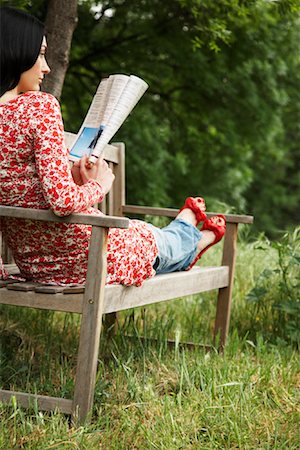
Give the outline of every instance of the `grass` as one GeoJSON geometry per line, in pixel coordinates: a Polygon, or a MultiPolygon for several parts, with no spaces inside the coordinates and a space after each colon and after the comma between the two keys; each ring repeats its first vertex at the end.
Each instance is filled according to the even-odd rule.
{"type": "MultiPolygon", "coordinates": [[[[247,300],[247,295],[253,288],[266,267],[276,270],[276,249],[270,247],[267,252],[260,252],[258,244],[246,244],[242,242],[239,247],[231,326],[228,344],[223,355],[218,354],[214,349],[208,353],[200,346],[190,349],[180,346],[179,341],[207,342],[207,337],[211,334],[216,297],[214,292],[122,313],[119,318],[119,330],[114,339],[102,336],[94,408],[91,422],[88,426],[74,427],[65,416],[58,413],[41,413],[33,406],[32,410],[21,409],[14,401],[9,405],[0,405],[0,449],[167,449],[299,449],[300,394],[300,366],[297,345],[283,335],[276,332],[277,313],[265,305],[263,310],[247,300]],[[138,339],[141,334],[150,338],[158,338],[157,342],[138,339]],[[171,349],[166,342],[167,337],[175,340],[175,344],[171,349]],[[128,339],[127,334],[133,335],[136,339],[128,339]]],[[[72,395],[79,322],[76,315],[38,311],[2,306],[0,310],[1,339],[0,382],[3,387],[68,397],[72,395]]],[[[218,247],[207,253],[205,264],[214,263],[221,255],[218,247]]]]}
{"type": "Polygon", "coordinates": [[[16,404],[0,407],[1,421],[0,446],[4,449],[22,448],[35,449],[61,448],[96,449],[143,449],[246,448],[295,449],[300,447],[297,432],[299,420],[299,391],[299,361],[297,353],[289,347],[270,346],[261,341],[256,344],[241,340],[234,334],[223,357],[212,351],[208,354],[201,350],[184,350],[179,348],[169,351],[150,345],[142,348],[117,339],[112,346],[110,362],[100,364],[101,377],[97,381],[95,404],[92,421],[89,426],[77,428],[70,427],[67,418],[57,413],[51,414],[40,413],[34,409],[30,412],[18,408],[16,404]]]}

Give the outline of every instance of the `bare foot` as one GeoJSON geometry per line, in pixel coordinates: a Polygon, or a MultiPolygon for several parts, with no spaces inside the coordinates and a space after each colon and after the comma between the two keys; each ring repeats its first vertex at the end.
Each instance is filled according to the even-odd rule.
{"type": "Polygon", "coordinates": [[[202,232],[202,236],[200,240],[197,245],[197,255],[209,245],[214,242],[215,238],[215,234],[211,231],[207,230],[203,230],[202,232]]]}

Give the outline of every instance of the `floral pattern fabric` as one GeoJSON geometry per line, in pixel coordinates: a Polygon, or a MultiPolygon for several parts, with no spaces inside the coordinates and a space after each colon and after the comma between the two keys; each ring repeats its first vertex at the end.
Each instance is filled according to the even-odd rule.
{"type": "MultiPolygon", "coordinates": [[[[5,205],[44,209],[52,209],[57,216],[65,216],[75,212],[81,212],[87,214],[103,214],[91,206],[104,198],[102,187],[97,181],[91,180],[79,187],[73,180],[68,159],[68,151],[65,145],[63,124],[59,104],[51,94],[37,92],[28,92],[15,99],[0,106],[0,204],[5,205]]],[[[29,280],[51,284],[81,284],[85,282],[87,267],[88,249],[91,232],[91,226],[59,223],[50,223],[11,218],[2,218],[1,223],[2,232],[13,254],[22,276],[29,280]]],[[[152,266],[157,254],[155,239],[150,227],[142,221],[132,220],[128,229],[110,228],[108,238],[108,268],[107,283],[119,283],[127,285],[141,285],[143,281],[155,274],[152,266]]]]}

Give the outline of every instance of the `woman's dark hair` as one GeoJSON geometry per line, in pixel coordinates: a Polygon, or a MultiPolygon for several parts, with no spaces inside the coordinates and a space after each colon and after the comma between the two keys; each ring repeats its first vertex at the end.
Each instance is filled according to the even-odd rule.
{"type": "Polygon", "coordinates": [[[31,68],[35,63],[39,55],[43,38],[45,32],[43,23],[33,16],[22,11],[14,8],[4,6],[0,8],[0,96],[2,96],[5,92],[15,88],[19,83],[21,74],[31,68]]]}

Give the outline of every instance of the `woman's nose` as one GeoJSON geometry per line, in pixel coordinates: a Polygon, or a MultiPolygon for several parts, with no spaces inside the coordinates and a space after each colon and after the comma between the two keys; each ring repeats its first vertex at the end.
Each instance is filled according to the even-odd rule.
{"type": "Polygon", "coordinates": [[[48,65],[47,61],[45,60],[44,59],[44,64],[42,68],[42,70],[44,74],[49,74],[51,70],[49,66],[48,65]]]}

